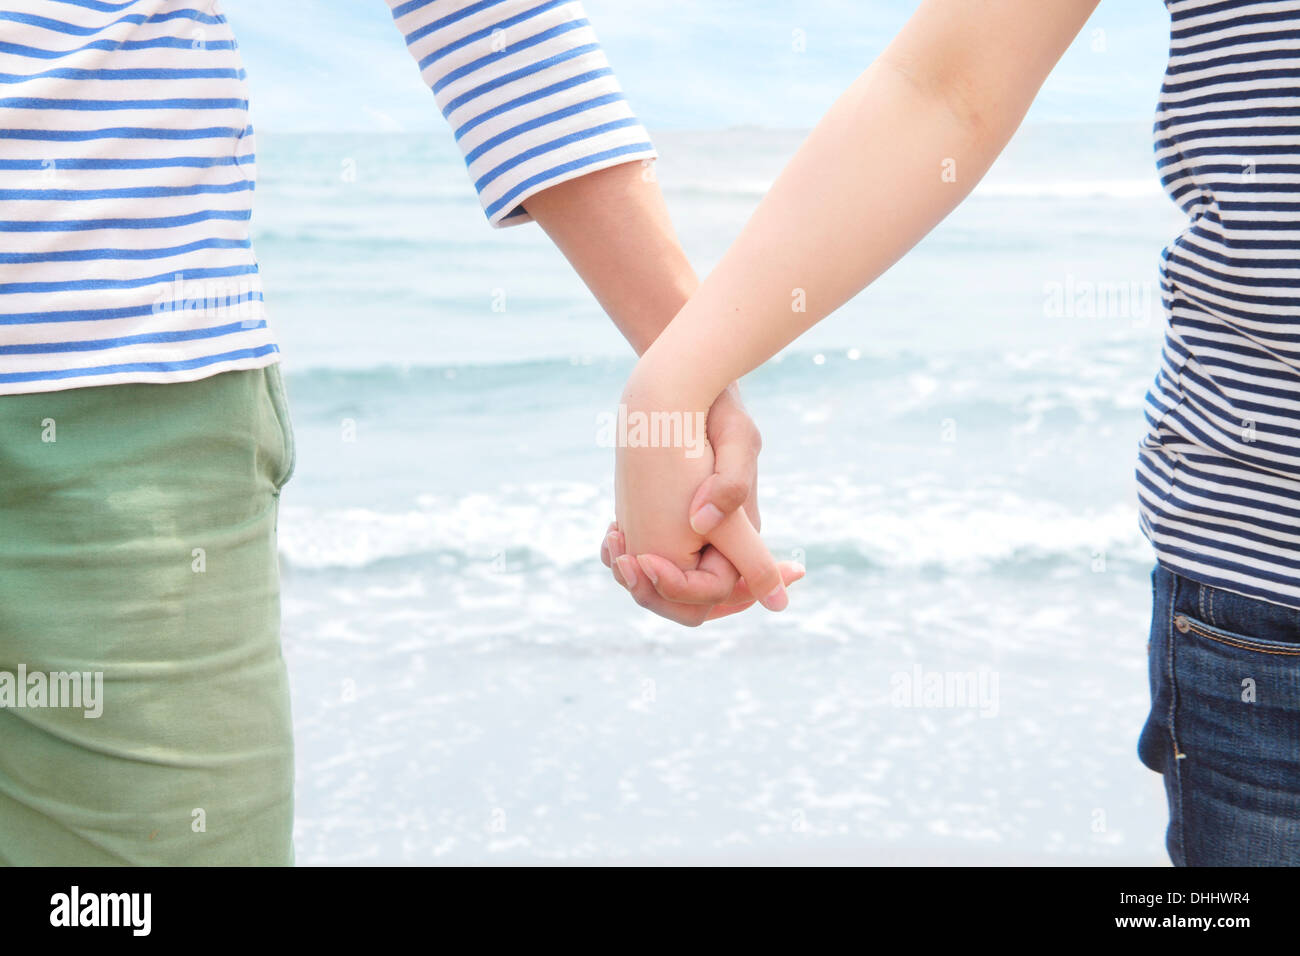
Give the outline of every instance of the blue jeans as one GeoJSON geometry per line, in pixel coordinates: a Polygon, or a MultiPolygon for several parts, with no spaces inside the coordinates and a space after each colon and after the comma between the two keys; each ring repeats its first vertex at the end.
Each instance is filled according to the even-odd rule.
{"type": "Polygon", "coordinates": [[[1139,755],[1146,766],[1163,774],[1170,814],[1166,847],[1177,866],[1300,866],[1300,611],[1197,583],[1160,566],[1153,573],[1153,617],[1148,651],[1152,708],[1139,742],[1139,755]]]}

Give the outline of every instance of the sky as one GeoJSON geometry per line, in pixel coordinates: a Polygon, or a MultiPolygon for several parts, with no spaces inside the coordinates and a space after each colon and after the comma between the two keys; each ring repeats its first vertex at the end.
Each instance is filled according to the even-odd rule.
{"type": "MultiPolygon", "coordinates": [[[[630,99],[650,131],[731,127],[808,128],[885,45],[918,4],[918,0],[586,0],[584,6],[630,99]]],[[[276,131],[411,131],[440,128],[442,119],[382,0],[220,0],[238,38],[249,75],[255,124],[276,131]]],[[[1168,15],[1161,0],[1105,0],[1048,80],[1029,117],[1041,121],[1132,121],[1151,117],[1168,47],[1168,15]]]]}

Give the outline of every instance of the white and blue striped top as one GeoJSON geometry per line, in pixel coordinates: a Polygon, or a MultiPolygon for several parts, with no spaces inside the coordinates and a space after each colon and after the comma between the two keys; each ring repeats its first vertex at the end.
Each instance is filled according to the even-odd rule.
{"type": "MultiPolygon", "coordinates": [[[[242,65],[234,37],[216,0],[0,0],[0,395],[132,382],[177,382],[274,363],[280,354],[265,319],[261,286],[249,231],[255,176],[255,146],[242,65]]],[[[616,164],[653,158],[654,151],[618,85],[579,3],[565,0],[388,0],[394,19],[451,126],[491,224],[499,226],[528,221],[521,204],[540,189],[616,164]]]]}
{"type": "Polygon", "coordinates": [[[1157,162],[1167,191],[1191,218],[1187,228],[1164,251],[1161,274],[1168,325],[1161,368],[1146,399],[1148,430],[1140,449],[1137,472],[1143,526],[1162,564],[1195,580],[1268,601],[1300,608],[1300,0],[1167,0],[1172,17],[1171,52],[1155,125],[1157,162]]]}

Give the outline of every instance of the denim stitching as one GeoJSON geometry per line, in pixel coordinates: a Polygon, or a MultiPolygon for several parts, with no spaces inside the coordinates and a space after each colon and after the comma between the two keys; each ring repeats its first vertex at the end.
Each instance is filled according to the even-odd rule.
{"type": "Polygon", "coordinates": [[[1295,650],[1278,649],[1240,640],[1236,641],[1229,639],[1223,635],[1209,631],[1195,623],[1191,619],[1187,619],[1187,625],[1189,630],[1217,643],[1241,649],[1279,656],[1300,656],[1300,646],[1295,650]]]}

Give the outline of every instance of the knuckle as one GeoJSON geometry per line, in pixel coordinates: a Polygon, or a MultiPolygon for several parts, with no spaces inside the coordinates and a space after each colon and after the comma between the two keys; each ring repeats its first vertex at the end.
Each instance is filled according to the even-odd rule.
{"type": "Polygon", "coordinates": [[[721,603],[728,599],[735,589],[736,580],[729,581],[719,578],[708,588],[707,593],[701,595],[701,601],[706,603],[713,604],[721,603]]]}
{"type": "Polygon", "coordinates": [[[730,512],[740,507],[749,496],[749,488],[747,483],[733,476],[727,475],[721,475],[716,477],[712,492],[712,497],[716,506],[724,512],[730,512]]]}
{"type": "Polygon", "coordinates": [[[710,605],[716,605],[724,603],[730,598],[734,588],[720,585],[709,593],[701,596],[701,602],[710,605]]]}
{"type": "Polygon", "coordinates": [[[681,588],[677,587],[670,583],[661,581],[654,586],[658,594],[663,598],[668,601],[676,603],[686,603],[686,596],[681,588]]]}
{"type": "Polygon", "coordinates": [[[659,593],[666,599],[681,604],[697,605],[716,602],[716,592],[721,588],[712,583],[706,584],[700,581],[667,582],[661,581],[659,586],[659,593]]]}

